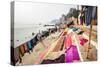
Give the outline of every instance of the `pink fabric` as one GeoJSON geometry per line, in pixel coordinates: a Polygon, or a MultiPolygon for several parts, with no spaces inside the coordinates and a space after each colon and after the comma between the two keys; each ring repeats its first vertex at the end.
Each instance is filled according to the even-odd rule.
{"type": "Polygon", "coordinates": [[[65,62],[68,63],[73,62],[75,60],[79,61],[80,59],[76,46],[72,45],[67,49],[66,48],[65,57],[65,62]]]}
{"type": "Polygon", "coordinates": [[[64,47],[65,49],[70,46],[72,45],[72,40],[71,39],[72,33],[68,34],[67,34],[65,38],[64,47]]]}

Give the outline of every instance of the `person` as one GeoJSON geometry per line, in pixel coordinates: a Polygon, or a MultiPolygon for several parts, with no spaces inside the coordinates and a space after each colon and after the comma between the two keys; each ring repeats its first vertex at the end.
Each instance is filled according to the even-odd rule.
{"type": "Polygon", "coordinates": [[[39,34],[38,32],[37,37],[38,41],[42,43],[45,48],[44,42],[43,44],[42,36],[39,30],[39,34]]]}
{"type": "Polygon", "coordinates": [[[33,31],[32,36],[34,36],[34,32],[33,31]]]}
{"type": "Polygon", "coordinates": [[[39,34],[38,32],[37,37],[38,41],[42,41],[42,37],[40,36],[42,36],[39,30],[39,34]]]}

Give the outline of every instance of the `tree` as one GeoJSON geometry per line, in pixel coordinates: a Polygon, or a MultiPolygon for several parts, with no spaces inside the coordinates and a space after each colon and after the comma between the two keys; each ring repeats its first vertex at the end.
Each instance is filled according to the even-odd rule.
{"type": "Polygon", "coordinates": [[[69,18],[73,16],[73,17],[77,18],[79,14],[79,10],[78,10],[75,8],[70,8],[70,9],[66,17],[69,18]]]}

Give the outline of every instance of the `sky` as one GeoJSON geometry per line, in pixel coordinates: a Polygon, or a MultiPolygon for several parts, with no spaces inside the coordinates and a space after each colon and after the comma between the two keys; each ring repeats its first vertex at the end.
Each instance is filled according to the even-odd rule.
{"type": "Polygon", "coordinates": [[[27,25],[37,24],[41,23],[42,24],[46,24],[51,23],[49,22],[55,19],[59,19],[60,18],[62,14],[67,14],[68,13],[70,8],[77,8],[77,6],[75,5],[59,4],[55,4],[47,3],[40,3],[26,2],[15,2],[15,16],[14,14],[15,18],[15,27],[19,28],[20,27],[25,27],[27,25]]]}
{"type": "Polygon", "coordinates": [[[15,28],[14,32],[15,36],[14,39],[15,37],[14,41],[15,45],[14,45],[15,47],[22,44],[23,43],[30,40],[33,36],[31,35],[33,31],[36,32],[34,31],[39,31],[37,30],[42,28],[41,26],[40,28],[39,27],[37,29],[37,26],[35,28],[35,25],[42,23],[40,24],[49,24],[50,22],[51,21],[57,19],[59,19],[62,15],[63,14],[67,14],[69,12],[70,8],[74,8],[78,7],[75,5],[71,5],[59,4],[43,3],[38,3],[34,2],[36,3],[30,2],[21,2],[17,1],[16,3],[15,1],[14,12],[14,24],[15,24],[14,28],[15,26],[14,30],[15,28]],[[19,40],[18,42],[16,41],[19,40]]]}

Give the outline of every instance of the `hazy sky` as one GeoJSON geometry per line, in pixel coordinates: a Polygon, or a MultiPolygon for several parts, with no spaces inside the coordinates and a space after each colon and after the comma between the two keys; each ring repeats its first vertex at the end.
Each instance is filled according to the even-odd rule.
{"type": "Polygon", "coordinates": [[[14,17],[15,23],[14,21],[15,25],[15,29],[14,27],[15,31],[14,29],[15,38],[14,36],[15,40],[14,38],[15,47],[19,45],[18,44],[20,45],[25,42],[31,39],[32,38],[29,38],[33,36],[31,35],[34,30],[38,31],[37,28],[33,29],[34,28],[33,26],[35,24],[40,24],[38,23],[46,24],[55,19],[59,19],[60,18],[62,14],[67,14],[70,8],[76,8],[76,7],[75,5],[71,5],[57,4],[40,3],[25,2],[15,2],[15,6],[13,7],[15,7],[14,14],[15,12],[14,17]],[[31,28],[24,28],[26,27],[30,27],[32,26],[33,28],[29,29],[31,28]],[[27,39],[24,38],[27,37],[27,39]],[[19,42],[16,41],[19,40],[19,42]]]}
{"type": "Polygon", "coordinates": [[[15,27],[25,26],[23,25],[28,24],[36,24],[40,23],[44,24],[53,20],[54,19],[59,19],[57,18],[61,17],[62,14],[67,14],[70,8],[76,8],[77,6],[76,5],[72,5],[58,4],[54,4],[44,3],[40,3],[26,2],[15,2],[15,27]]]}

